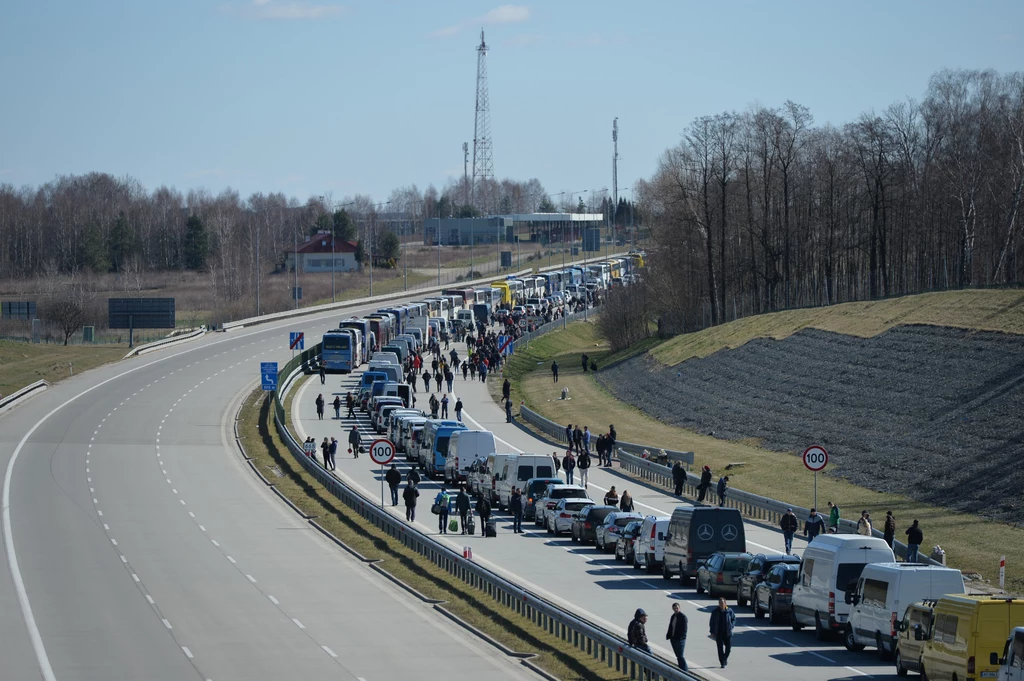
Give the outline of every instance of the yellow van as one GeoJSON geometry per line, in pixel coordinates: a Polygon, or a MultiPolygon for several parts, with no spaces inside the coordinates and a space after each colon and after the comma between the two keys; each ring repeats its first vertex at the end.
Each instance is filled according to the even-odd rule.
{"type": "Polygon", "coordinates": [[[1004,647],[1009,632],[1015,627],[1024,625],[1024,600],[990,596],[946,595],[938,599],[934,607],[931,632],[920,631],[914,635],[927,640],[921,659],[921,676],[929,681],[974,681],[997,678],[999,664],[991,664],[992,652],[998,658],[1004,647]]]}

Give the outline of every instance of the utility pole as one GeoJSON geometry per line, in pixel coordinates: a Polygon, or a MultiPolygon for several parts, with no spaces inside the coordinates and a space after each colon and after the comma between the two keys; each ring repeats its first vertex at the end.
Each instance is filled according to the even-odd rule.
{"type": "Polygon", "coordinates": [[[613,174],[612,178],[613,182],[613,201],[617,205],[618,195],[617,170],[617,162],[618,158],[617,145],[618,135],[617,116],[613,121],[613,129],[612,133],[613,145],[613,174]]]}
{"type": "Polygon", "coordinates": [[[297,310],[299,305],[297,272],[298,272],[297,247],[297,225],[293,234],[294,242],[293,265],[294,279],[293,296],[295,303],[295,309],[297,310]]]}

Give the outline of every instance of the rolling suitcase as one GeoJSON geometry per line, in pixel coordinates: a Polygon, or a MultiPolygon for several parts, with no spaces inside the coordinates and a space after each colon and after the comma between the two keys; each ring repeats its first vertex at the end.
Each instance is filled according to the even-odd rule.
{"type": "Polygon", "coordinates": [[[469,515],[466,522],[465,527],[467,535],[475,535],[475,521],[473,516],[469,515]]]}
{"type": "Polygon", "coordinates": [[[485,531],[485,537],[496,537],[496,520],[488,520],[486,524],[485,531]]]}

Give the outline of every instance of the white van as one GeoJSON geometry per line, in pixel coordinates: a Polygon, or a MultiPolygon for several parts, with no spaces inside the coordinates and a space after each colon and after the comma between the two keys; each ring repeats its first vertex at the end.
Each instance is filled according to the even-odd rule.
{"type": "Polygon", "coordinates": [[[664,560],[665,537],[670,523],[670,516],[651,516],[646,516],[635,540],[633,565],[635,569],[645,568],[647,573],[652,574],[659,570],[664,560]]]}
{"type": "Polygon", "coordinates": [[[1005,645],[1001,659],[995,654],[989,655],[997,657],[997,661],[1001,665],[998,672],[997,681],[1024,681],[1024,627],[1016,627],[1010,633],[1005,645]]]}
{"type": "Polygon", "coordinates": [[[885,657],[894,652],[900,623],[908,606],[914,602],[929,599],[937,599],[944,594],[964,594],[965,589],[961,571],[950,568],[912,563],[894,563],[873,563],[864,567],[855,590],[846,592],[845,603],[852,605],[848,622],[844,634],[844,642],[848,650],[858,651],[867,646],[876,646],[879,657],[885,657]]]}
{"type": "Polygon", "coordinates": [[[397,354],[393,352],[382,352],[381,351],[374,353],[373,362],[392,364],[400,367],[401,363],[397,354]]]}
{"type": "Polygon", "coordinates": [[[504,510],[510,501],[513,487],[523,488],[528,480],[532,478],[545,478],[556,477],[554,469],[553,460],[550,456],[526,453],[521,453],[509,456],[504,463],[504,469],[500,471],[500,477],[496,484],[499,510],[504,510]]]}
{"type": "Polygon", "coordinates": [[[467,480],[467,473],[470,467],[475,461],[495,453],[495,441],[493,433],[483,430],[464,430],[453,433],[449,442],[444,474],[445,484],[454,484],[467,480]]]}
{"type": "Polygon", "coordinates": [[[882,538],[842,534],[829,534],[816,536],[806,547],[792,596],[791,625],[795,632],[806,626],[814,626],[817,640],[827,640],[834,633],[845,629],[851,607],[845,603],[845,592],[854,589],[866,564],[873,563],[896,563],[895,554],[882,538]]]}
{"type": "Polygon", "coordinates": [[[479,475],[478,491],[486,496],[494,508],[498,504],[498,491],[497,486],[501,476],[504,472],[507,459],[517,455],[506,453],[498,454],[498,453],[487,455],[486,464],[479,475]]]}

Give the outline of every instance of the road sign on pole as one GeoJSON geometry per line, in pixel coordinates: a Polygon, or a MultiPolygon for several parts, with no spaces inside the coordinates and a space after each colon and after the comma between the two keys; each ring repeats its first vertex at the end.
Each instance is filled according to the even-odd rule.
{"type": "Polygon", "coordinates": [[[824,469],[828,462],[828,454],[826,450],[820,446],[816,445],[812,445],[805,450],[803,454],[803,460],[805,467],[814,472],[814,507],[817,508],[817,476],[818,472],[824,469]]]}
{"type": "Polygon", "coordinates": [[[395,446],[389,439],[381,438],[373,441],[370,447],[370,460],[380,465],[381,493],[381,507],[384,508],[384,479],[385,475],[384,466],[393,461],[395,454],[395,446]]]}
{"type": "Polygon", "coordinates": [[[262,389],[265,391],[276,389],[278,384],[278,366],[277,362],[261,362],[260,367],[262,389]]]}
{"type": "Polygon", "coordinates": [[[304,350],[304,332],[290,332],[289,345],[289,350],[304,350]]]}

